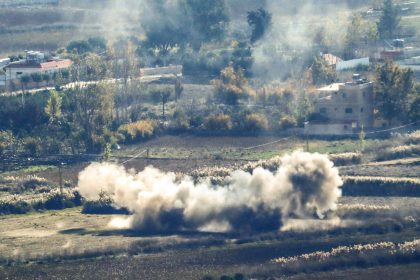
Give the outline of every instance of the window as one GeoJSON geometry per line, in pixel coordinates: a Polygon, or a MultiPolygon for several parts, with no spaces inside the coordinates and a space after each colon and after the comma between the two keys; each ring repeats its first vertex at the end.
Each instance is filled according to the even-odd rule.
{"type": "Polygon", "coordinates": [[[22,72],[16,72],[16,75],[22,75],[24,73],[22,72]]]}
{"type": "Polygon", "coordinates": [[[364,112],[364,108],[362,107],[360,111],[361,111],[362,114],[364,112]]]}
{"type": "Polygon", "coordinates": [[[344,129],[347,130],[348,128],[348,126],[346,125],[344,125],[344,129]]]}
{"type": "Polygon", "coordinates": [[[342,94],[343,99],[344,98],[346,98],[346,93],[344,91],[342,94]]]}
{"type": "Polygon", "coordinates": [[[322,114],[326,114],[327,112],[327,108],[323,107],[324,108],[320,108],[320,113],[322,114]]]}
{"type": "Polygon", "coordinates": [[[352,108],[346,108],[345,111],[346,114],[352,114],[353,112],[352,108]]]}

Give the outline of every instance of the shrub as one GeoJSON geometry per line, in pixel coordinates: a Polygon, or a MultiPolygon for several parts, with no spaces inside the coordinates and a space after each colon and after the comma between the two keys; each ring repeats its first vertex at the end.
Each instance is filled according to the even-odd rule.
{"type": "Polygon", "coordinates": [[[48,193],[47,198],[43,203],[43,205],[39,205],[38,207],[43,207],[44,209],[51,210],[57,210],[61,209],[70,208],[81,205],[81,199],[80,194],[76,191],[65,189],[64,188],[63,193],[62,195],[59,189],[55,189],[48,193]]]}
{"type": "Polygon", "coordinates": [[[331,161],[333,161],[336,166],[341,166],[355,164],[360,164],[362,161],[362,154],[360,153],[343,153],[339,154],[332,154],[328,156],[331,161]]]}
{"type": "Polygon", "coordinates": [[[239,101],[239,100],[248,98],[249,96],[253,94],[253,90],[250,87],[246,79],[242,70],[235,71],[233,65],[229,65],[229,66],[222,70],[220,75],[220,79],[211,81],[215,89],[215,95],[217,99],[226,104],[232,105],[236,105],[239,101]]]}
{"type": "Polygon", "coordinates": [[[150,138],[154,135],[156,127],[156,123],[154,121],[150,120],[141,120],[139,121],[127,124],[120,126],[121,127],[117,130],[125,136],[126,140],[133,141],[150,138]]]}
{"type": "Polygon", "coordinates": [[[204,125],[207,130],[218,131],[231,130],[232,128],[232,121],[230,116],[225,114],[220,114],[215,116],[211,116],[205,119],[204,125]]]}
{"type": "Polygon", "coordinates": [[[82,213],[85,214],[128,214],[128,210],[123,208],[119,209],[114,207],[113,205],[114,203],[112,199],[109,195],[104,192],[103,192],[99,194],[99,199],[95,201],[87,201],[83,204],[82,213]]]}
{"type": "Polygon", "coordinates": [[[35,138],[29,137],[24,140],[24,146],[26,151],[28,155],[32,157],[36,157],[40,156],[41,152],[41,141],[39,138],[35,138]]]}
{"type": "Polygon", "coordinates": [[[390,148],[386,149],[382,153],[378,155],[378,160],[389,160],[408,157],[415,157],[420,155],[420,144],[413,145],[411,144],[409,145],[404,145],[390,148]]]}
{"type": "Polygon", "coordinates": [[[0,200],[0,215],[19,214],[25,214],[31,211],[32,210],[31,206],[28,202],[20,200],[10,200],[8,201],[0,200]]]}
{"type": "Polygon", "coordinates": [[[380,177],[356,176],[346,176],[342,178],[344,182],[343,189],[343,195],[348,196],[405,196],[416,197],[420,196],[420,179],[416,178],[402,178],[380,177]]]}
{"type": "Polygon", "coordinates": [[[295,117],[291,116],[285,116],[281,118],[279,122],[279,128],[283,130],[295,127],[297,126],[297,121],[295,117]]]}
{"type": "Polygon", "coordinates": [[[268,122],[265,116],[261,114],[257,113],[251,113],[246,116],[244,121],[243,126],[244,131],[249,131],[254,132],[266,130],[268,129],[268,122]]]}

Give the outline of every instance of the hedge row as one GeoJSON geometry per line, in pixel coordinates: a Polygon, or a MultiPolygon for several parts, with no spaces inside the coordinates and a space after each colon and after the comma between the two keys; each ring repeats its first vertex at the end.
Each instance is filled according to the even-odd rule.
{"type": "Polygon", "coordinates": [[[416,178],[401,178],[358,176],[346,176],[342,178],[344,182],[343,189],[343,196],[397,196],[420,197],[420,179],[416,178]]]}

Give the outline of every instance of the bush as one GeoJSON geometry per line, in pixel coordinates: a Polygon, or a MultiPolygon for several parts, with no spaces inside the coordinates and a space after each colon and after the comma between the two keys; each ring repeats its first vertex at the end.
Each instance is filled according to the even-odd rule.
{"type": "Polygon", "coordinates": [[[245,79],[244,74],[242,70],[235,71],[234,66],[230,65],[222,70],[220,75],[220,79],[211,81],[215,89],[215,95],[217,99],[226,104],[232,105],[236,105],[241,99],[246,99],[250,96],[253,95],[253,91],[250,87],[247,80],[245,79]]]}
{"type": "Polygon", "coordinates": [[[297,125],[297,121],[295,117],[291,116],[285,116],[281,118],[279,122],[279,128],[283,130],[284,130],[298,126],[297,125]]]}
{"type": "Polygon", "coordinates": [[[215,116],[211,116],[205,119],[204,125],[207,130],[218,131],[222,131],[231,130],[232,128],[232,121],[230,116],[225,114],[220,114],[215,116]]]}
{"type": "Polygon", "coordinates": [[[411,157],[415,157],[420,156],[420,145],[418,144],[414,145],[410,144],[411,145],[404,145],[390,148],[386,149],[381,153],[378,155],[377,159],[380,160],[391,160],[401,158],[411,157]]]}
{"type": "Polygon", "coordinates": [[[266,130],[268,129],[268,122],[265,116],[261,114],[257,113],[251,113],[246,116],[243,125],[243,130],[245,131],[256,132],[266,130]]]}
{"type": "Polygon", "coordinates": [[[332,154],[328,156],[331,161],[333,161],[336,166],[341,166],[355,164],[360,164],[362,161],[362,154],[360,153],[343,153],[339,154],[332,154]]]}
{"type": "Polygon", "coordinates": [[[28,202],[19,200],[14,200],[4,201],[0,200],[0,215],[21,214],[25,214],[31,211],[32,209],[31,205],[28,202]]]}
{"type": "Polygon", "coordinates": [[[379,177],[357,176],[346,176],[342,178],[344,182],[343,189],[343,195],[346,196],[399,196],[420,197],[420,179],[416,178],[401,178],[379,177]]]}
{"type": "Polygon", "coordinates": [[[127,209],[123,208],[119,209],[114,207],[113,205],[114,203],[112,199],[105,193],[103,192],[99,195],[99,199],[95,201],[87,201],[83,204],[82,213],[85,214],[128,214],[128,213],[127,209]]]}
{"type": "Polygon", "coordinates": [[[123,125],[117,130],[124,135],[126,140],[133,141],[135,141],[143,139],[147,139],[153,136],[155,132],[156,127],[156,123],[154,121],[150,120],[141,120],[139,121],[123,125]]]}
{"type": "Polygon", "coordinates": [[[24,140],[24,145],[27,155],[32,157],[36,157],[40,156],[41,152],[41,141],[39,138],[35,138],[29,137],[24,140]]]}

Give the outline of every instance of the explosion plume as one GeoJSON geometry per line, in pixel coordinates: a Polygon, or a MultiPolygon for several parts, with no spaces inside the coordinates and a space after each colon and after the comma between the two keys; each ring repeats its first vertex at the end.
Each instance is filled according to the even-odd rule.
{"type": "Polygon", "coordinates": [[[335,211],[338,199],[341,195],[342,180],[332,162],[325,155],[298,152],[282,157],[282,166],[274,173],[262,168],[256,168],[250,173],[240,170],[232,172],[230,183],[226,186],[212,185],[209,179],[196,183],[188,176],[178,179],[174,173],[165,173],[153,167],[148,167],[141,172],[127,171],[123,166],[107,163],[93,163],[80,173],[78,187],[80,194],[88,200],[97,200],[102,192],[108,193],[117,207],[127,208],[132,213],[126,222],[131,229],[143,232],[163,232],[184,230],[247,232],[280,230],[289,220],[324,219],[326,214],[335,211]]]}

